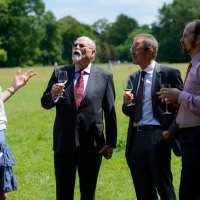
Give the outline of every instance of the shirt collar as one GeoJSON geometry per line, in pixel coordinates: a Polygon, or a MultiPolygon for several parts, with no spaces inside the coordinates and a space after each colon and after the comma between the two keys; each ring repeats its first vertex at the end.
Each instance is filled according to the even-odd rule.
{"type": "MultiPolygon", "coordinates": [[[[155,67],[155,61],[152,61],[150,65],[146,67],[144,71],[149,74],[153,74],[153,71],[155,67]]],[[[140,71],[142,71],[141,69],[140,71]]]]}
{"type": "MultiPolygon", "coordinates": [[[[84,73],[85,72],[89,74],[90,74],[92,64],[91,63],[84,69],[84,73]]],[[[75,64],[75,73],[77,73],[80,69],[81,68],[77,68],[79,67],[75,64]]]]}
{"type": "Polygon", "coordinates": [[[194,65],[198,62],[200,62],[200,52],[199,52],[194,56],[196,57],[193,57],[191,61],[192,65],[192,66],[196,66],[194,65]]]}

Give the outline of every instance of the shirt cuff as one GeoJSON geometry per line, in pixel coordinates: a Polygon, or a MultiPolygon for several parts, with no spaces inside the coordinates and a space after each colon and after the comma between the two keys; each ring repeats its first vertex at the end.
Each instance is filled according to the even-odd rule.
{"type": "Polygon", "coordinates": [[[52,97],[52,100],[55,102],[53,103],[57,103],[60,97],[59,96],[55,98],[52,97]]]}
{"type": "Polygon", "coordinates": [[[178,99],[178,103],[180,104],[187,105],[187,101],[189,94],[185,91],[181,91],[178,99]]]}

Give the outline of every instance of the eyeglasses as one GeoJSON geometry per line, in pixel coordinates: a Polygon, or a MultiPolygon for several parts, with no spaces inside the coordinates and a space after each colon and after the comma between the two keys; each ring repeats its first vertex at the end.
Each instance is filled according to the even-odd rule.
{"type": "Polygon", "coordinates": [[[188,33],[190,34],[184,34],[183,33],[182,38],[186,38],[190,36],[191,35],[195,35],[192,33],[188,33]]]}
{"type": "Polygon", "coordinates": [[[142,50],[147,50],[147,48],[141,48],[137,47],[139,48],[130,48],[130,53],[137,52],[139,52],[137,51],[144,49],[142,50]]]}
{"type": "Polygon", "coordinates": [[[84,45],[80,43],[81,44],[77,43],[74,43],[73,45],[73,49],[74,48],[78,47],[82,49],[85,48],[87,48],[92,49],[92,48],[84,45]]]}

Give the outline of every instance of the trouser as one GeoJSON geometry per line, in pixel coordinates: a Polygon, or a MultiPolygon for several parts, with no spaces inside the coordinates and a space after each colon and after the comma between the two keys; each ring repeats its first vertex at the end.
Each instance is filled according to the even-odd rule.
{"type": "Polygon", "coordinates": [[[179,200],[200,200],[200,126],[196,127],[185,128],[181,129],[180,139],[182,152],[182,164],[181,179],[179,193],[179,200]]]}
{"type": "Polygon", "coordinates": [[[101,163],[102,157],[97,151],[88,152],[84,150],[80,149],[74,152],[69,154],[61,153],[55,153],[54,156],[55,173],[56,179],[56,199],[59,200],[73,200],[74,198],[74,190],[76,175],[76,169],[78,170],[80,190],[81,195],[81,200],[95,200],[95,193],[98,175],[101,163]]]}
{"type": "Polygon", "coordinates": [[[171,155],[171,150],[168,144],[164,140],[162,134],[162,128],[154,128],[156,129],[139,131],[135,128],[132,133],[132,137],[130,142],[130,146],[127,155],[127,161],[132,177],[136,192],[137,200],[158,200],[157,194],[157,190],[159,194],[161,199],[162,200],[176,200],[174,189],[172,182],[172,175],[170,167],[171,155]]]}

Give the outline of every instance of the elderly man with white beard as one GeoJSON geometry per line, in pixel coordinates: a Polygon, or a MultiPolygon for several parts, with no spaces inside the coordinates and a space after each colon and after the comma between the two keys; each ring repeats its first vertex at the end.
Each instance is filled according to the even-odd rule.
{"type": "Polygon", "coordinates": [[[42,107],[46,109],[56,108],[56,115],[54,124],[53,137],[54,162],[56,182],[56,200],[74,200],[74,189],[76,177],[76,170],[78,171],[80,191],[80,200],[95,200],[95,194],[98,176],[103,155],[105,159],[110,159],[116,146],[117,134],[116,114],[114,105],[115,101],[115,91],[112,73],[95,66],[92,62],[95,58],[96,50],[95,42],[86,36],[80,36],[74,43],[72,49],[72,56],[73,64],[63,67],[58,71],[66,71],[68,75],[68,80],[65,85],[59,84],[56,75],[57,74],[54,70],[47,87],[41,99],[42,107]]]}

